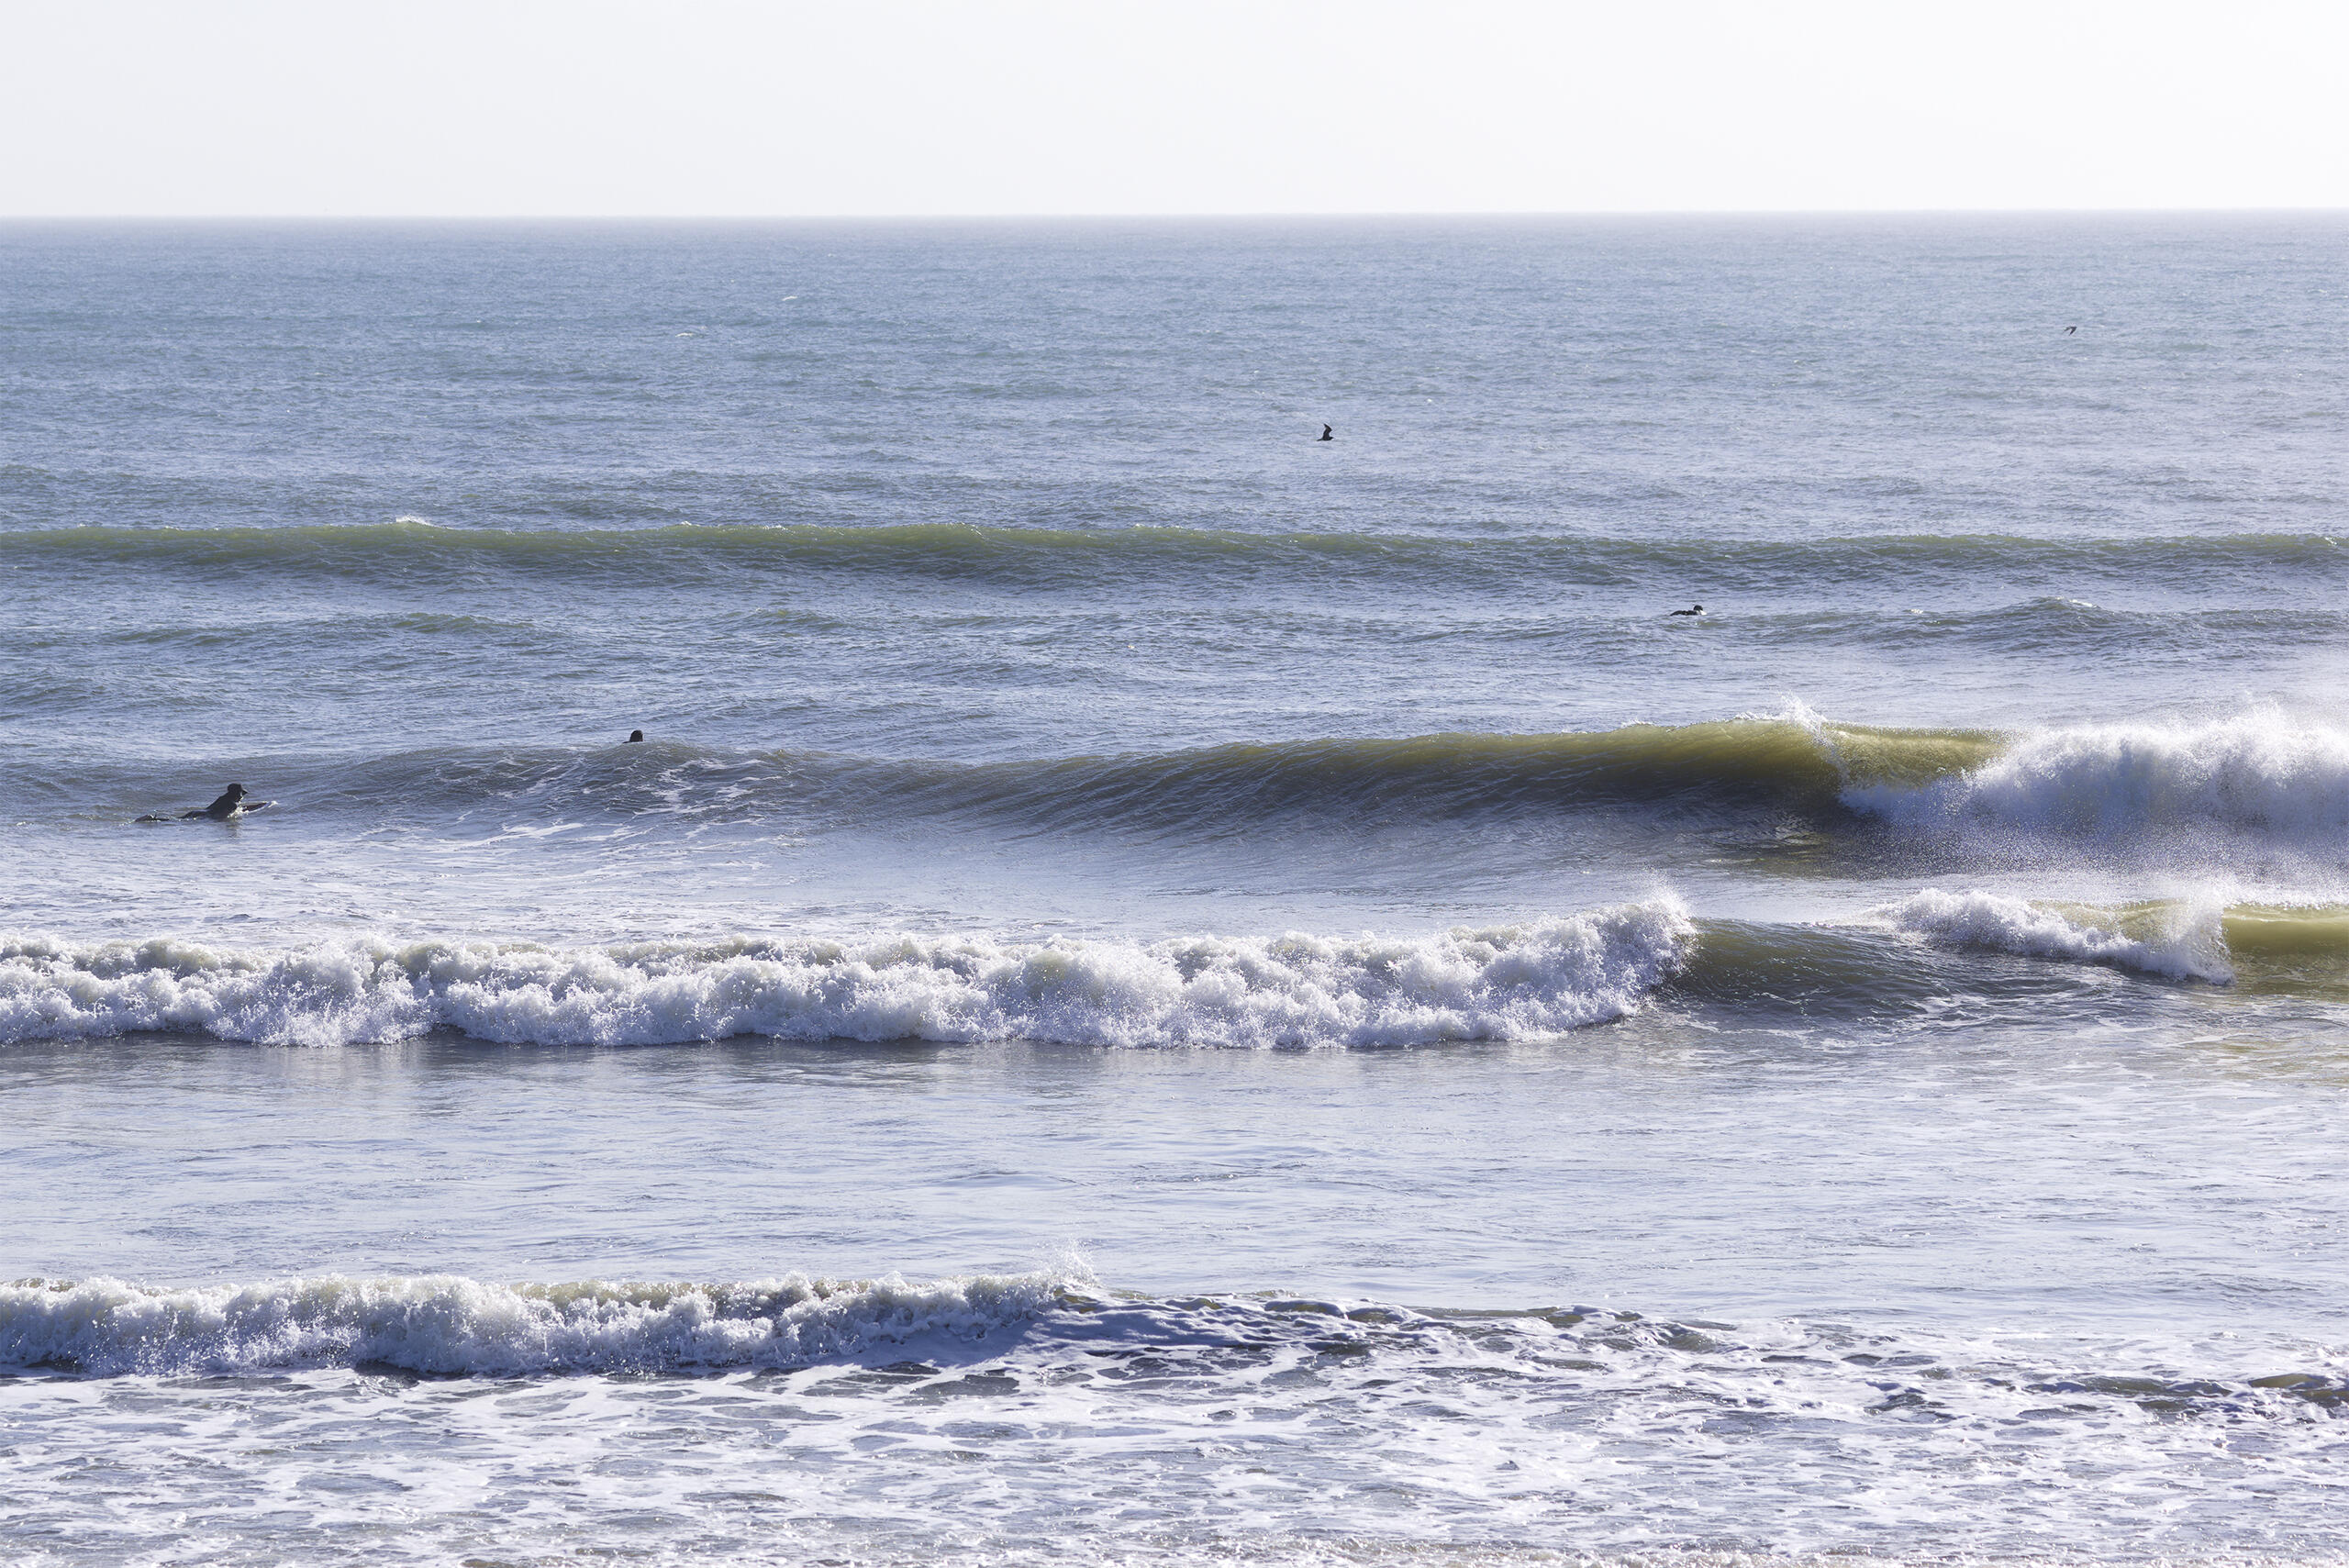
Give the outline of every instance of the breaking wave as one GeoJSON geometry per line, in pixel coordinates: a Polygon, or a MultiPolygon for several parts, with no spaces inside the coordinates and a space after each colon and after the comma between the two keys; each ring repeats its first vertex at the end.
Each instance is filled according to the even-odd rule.
{"type": "Polygon", "coordinates": [[[1857,782],[1841,794],[1844,804],[1901,827],[1931,829],[1982,824],[2106,840],[2209,828],[2313,846],[2336,843],[2349,827],[2349,733],[2264,713],[2199,724],[2132,724],[2055,728],[2020,737],[1982,764],[1922,785],[1857,782]]]}
{"type": "Polygon", "coordinates": [[[2146,908],[2135,923],[2156,927],[2143,936],[2127,934],[2125,919],[2105,912],[2072,910],[1976,890],[1951,892],[1929,888],[1876,912],[1898,929],[1943,946],[1987,950],[2025,956],[2101,964],[2173,979],[2227,984],[2236,978],[2225,941],[2221,912],[2216,906],[2173,906],[2146,908]]]}
{"type": "Polygon", "coordinates": [[[1687,962],[1696,929],[1679,903],[1667,897],[1515,926],[1462,928],[1428,937],[1198,937],[1153,942],[1067,940],[1010,944],[982,936],[674,942],[572,949],[476,941],[351,940],[287,950],[217,948],[173,939],[81,946],[40,939],[0,942],[0,1042],[184,1029],[236,1040],[312,1045],[385,1041],[451,1029],[487,1041],[547,1044],[658,1044],[756,1035],[789,1040],[966,1041],[1013,1039],[1117,1047],[1386,1045],[1543,1036],[1623,1017],[1687,962]]]}
{"type": "Polygon", "coordinates": [[[502,1378],[864,1366],[891,1375],[864,1388],[884,1420],[909,1413],[891,1390],[934,1407],[940,1387],[1029,1405],[1039,1387],[1108,1384],[1150,1405],[1156,1419],[1226,1407],[1236,1394],[1326,1406],[1393,1389],[1395,1378],[1439,1382],[1447,1405],[1479,1403],[1508,1429],[1532,1407],[1552,1446],[1560,1403],[1632,1398],[1778,1410],[1842,1425],[1926,1412],[2001,1423],[2049,1420],[2051,1395],[2100,1426],[2118,1417],[2320,1422],[2349,1403],[2349,1384],[2322,1354],[2277,1365],[2275,1346],[2246,1346],[2220,1362],[2200,1344],[2192,1369],[2116,1358],[2154,1349],[2141,1340],[2105,1348],[2029,1336],[2010,1342],[1912,1329],[1897,1336],[1831,1322],[1675,1320],[1585,1305],[1512,1309],[1429,1309],[1263,1293],[1154,1297],[1107,1291],[1082,1267],[932,1279],[824,1280],[800,1273],[735,1283],[601,1281],[500,1284],[460,1276],[296,1276],[205,1285],[151,1285],[106,1278],[0,1283],[0,1372],[50,1372],[87,1377],[264,1375],[328,1368],[502,1378]],[[1119,1362],[1141,1351],[1171,1359],[1137,1385],[1119,1362]],[[2050,1351],[2088,1355],[2089,1364],[2044,1360],[2050,1351]],[[963,1373],[980,1363],[985,1381],[974,1387],[963,1373]]]}
{"type": "Polygon", "coordinates": [[[1054,1273],[832,1283],[798,1274],[751,1283],[500,1284],[451,1276],[354,1278],[334,1275],[189,1287],[148,1287],[104,1278],[75,1282],[22,1281],[0,1285],[0,1367],[65,1369],[86,1375],[238,1373],[329,1366],[378,1366],[427,1374],[502,1375],[792,1366],[847,1357],[926,1337],[971,1343],[999,1340],[1054,1303],[1068,1283],[1054,1273]]]}
{"type": "Polygon", "coordinates": [[[1928,888],[1871,912],[1876,920],[1936,947],[1955,951],[1976,951],[2104,966],[2157,977],[2337,1001],[2349,1000],[2349,906],[2223,904],[2216,897],[2148,900],[2109,906],[2052,900],[2029,900],[1976,889],[1928,888]]]}

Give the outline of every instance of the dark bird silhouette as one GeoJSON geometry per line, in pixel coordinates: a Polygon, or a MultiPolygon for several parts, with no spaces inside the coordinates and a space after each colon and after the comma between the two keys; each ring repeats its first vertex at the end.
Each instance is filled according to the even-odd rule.
{"type": "Polygon", "coordinates": [[[2076,334],[2077,329],[2076,326],[2067,326],[2065,330],[2066,335],[2076,334]]]}
{"type": "Polygon", "coordinates": [[[1683,617],[1700,616],[1704,614],[1703,606],[1698,604],[1687,609],[1678,609],[1669,612],[1669,616],[1677,617],[1683,617]]]}
{"type": "Polygon", "coordinates": [[[1334,439],[1331,426],[1325,424],[1322,434],[1318,439],[1321,441],[1330,441],[1334,439]]]}

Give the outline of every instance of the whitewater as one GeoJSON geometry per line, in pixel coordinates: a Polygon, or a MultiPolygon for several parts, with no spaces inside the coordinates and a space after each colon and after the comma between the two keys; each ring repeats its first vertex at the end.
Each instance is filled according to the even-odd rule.
{"type": "Polygon", "coordinates": [[[2340,219],[2323,217],[696,226],[0,226],[0,1559],[28,1562],[724,1562],[2343,1563],[2349,1532],[2349,1149],[2338,1106],[2349,1004],[2349,406],[2340,219]],[[236,783],[270,806],[182,820],[236,783]]]}

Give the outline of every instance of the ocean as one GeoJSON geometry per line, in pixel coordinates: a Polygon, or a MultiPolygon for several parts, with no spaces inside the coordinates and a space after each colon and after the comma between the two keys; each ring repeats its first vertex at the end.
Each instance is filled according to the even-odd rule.
{"type": "Polygon", "coordinates": [[[27,1564],[373,1563],[2343,1563],[2349,1550],[2349,217],[2184,215],[1037,223],[0,225],[0,1559],[27,1564]],[[265,808],[200,815],[232,783],[265,808]]]}

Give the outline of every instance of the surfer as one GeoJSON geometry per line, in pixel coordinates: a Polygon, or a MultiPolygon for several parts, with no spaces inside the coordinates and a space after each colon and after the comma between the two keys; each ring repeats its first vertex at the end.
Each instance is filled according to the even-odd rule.
{"type": "Polygon", "coordinates": [[[1687,617],[1702,616],[1705,612],[1701,604],[1697,604],[1687,609],[1676,609],[1667,614],[1672,617],[1687,617]]]}
{"type": "Polygon", "coordinates": [[[250,799],[249,792],[239,784],[230,784],[224,792],[207,806],[180,812],[175,818],[160,815],[143,816],[137,820],[148,823],[173,820],[208,819],[217,821],[228,821],[270,806],[273,802],[250,799]]]}
{"type": "Polygon", "coordinates": [[[1332,427],[1325,422],[1322,434],[1317,439],[1320,441],[1330,441],[1334,439],[1332,427]]]}
{"type": "Polygon", "coordinates": [[[632,730],[628,739],[626,743],[642,743],[645,739],[644,732],[640,728],[632,730]]]}

